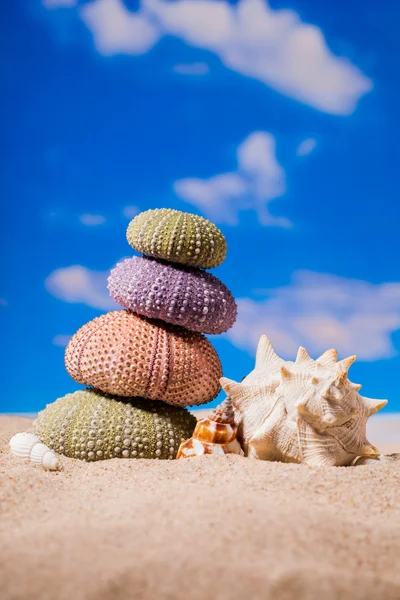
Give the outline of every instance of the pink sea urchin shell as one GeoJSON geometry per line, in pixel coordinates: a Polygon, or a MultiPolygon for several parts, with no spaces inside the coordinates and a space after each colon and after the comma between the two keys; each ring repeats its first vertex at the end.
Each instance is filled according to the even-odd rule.
{"type": "Polygon", "coordinates": [[[151,321],[127,311],[114,311],[96,318],[84,325],[70,340],[65,353],[65,363],[68,373],[78,382],[98,389],[105,392],[122,396],[140,396],[154,400],[160,400],[176,406],[197,405],[211,401],[218,393],[220,389],[221,365],[217,354],[212,345],[203,335],[157,321],[151,321]]]}
{"type": "Polygon", "coordinates": [[[111,272],[108,282],[108,288],[112,297],[121,305],[141,315],[162,320],[195,331],[211,334],[219,334],[225,332],[234,324],[237,313],[236,303],[230,291],[219,279],[204,271],[169,264],[145,257],[133,257],[120,263],[111,272]]]}

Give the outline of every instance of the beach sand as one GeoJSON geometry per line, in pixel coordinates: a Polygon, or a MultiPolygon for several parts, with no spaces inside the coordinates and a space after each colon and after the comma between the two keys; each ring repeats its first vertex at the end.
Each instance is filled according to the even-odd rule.
{"type": "Polygon", "coordinates": [[[114,460],[88,464],[62,457],[63,472],[49,472],[13,457],[7,444],[14,433],[29,430],[31,420],[19,417],[0,417],[0,600],[270,600],[400,600],[400,459],[377,465],[349,468],[322,468],[255,461],[236,456],[206,457],[176,461],[114,460]]]}

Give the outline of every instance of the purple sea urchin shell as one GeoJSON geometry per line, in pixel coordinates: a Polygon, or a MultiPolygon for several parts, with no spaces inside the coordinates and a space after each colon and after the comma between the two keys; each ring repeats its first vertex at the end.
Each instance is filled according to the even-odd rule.
{"type": "Polygon", "coordinates": [[[220,334],[232,327],[236,319],[237,313],[236,303],[230,291],[218,278],[204,271],[169,264],[145,257],[133,257],[117,265],[111,272],[108,282],[108,288],[112,297],[124,307],[146,317],[159,319],[191,330],[208,334],[220,334]]]}

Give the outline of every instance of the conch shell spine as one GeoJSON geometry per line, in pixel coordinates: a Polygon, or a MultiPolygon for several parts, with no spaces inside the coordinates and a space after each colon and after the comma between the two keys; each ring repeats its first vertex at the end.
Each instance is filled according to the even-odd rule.
{"type": "Polygon", "coordinates": [[[57,455],[49,448],[45,444],[41,443],[39,438],[35,435],[28,432],[15,434],[9,443],[11,451],[14,456],[24,459],[28,459],[35,464],[42,466],[46,470],[56,471],[61,469],[61,464],[57,455]]]}

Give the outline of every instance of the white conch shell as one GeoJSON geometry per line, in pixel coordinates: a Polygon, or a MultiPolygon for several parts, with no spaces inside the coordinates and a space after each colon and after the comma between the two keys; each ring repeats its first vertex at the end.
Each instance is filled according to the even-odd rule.
{"type": "Polygon", "coordinates": [[[24,432],[14,435],[9,444],[11,449],[12,454],[20,458],[28,459],[32,462],[41,466],[46,470],[61,470],[61,464],[57,455],[49,448],[44,444],[41,443],[39,438],[33,434],[24,432]]]}
{"type": "Polygon", "coordinates": [[[209,413],[207,417],[199,421],[196,426],[192,438],[181,443],[176,459],[205,455],[204,454],[244,454],[236,437],[237,431],[237,427],[234,418],[233,408],[229,398],[209,413]]]}
{"type": "Polygon", "coordinates": [[[232,401],[235,411],[235,419],[238,426],[238,438],[247,456],[259,459],[303,463],[316,466],[327,465],[348,465],[357,457],[378,457],[380,452],[366,439],[366,424],[368,417],[386,405],[387,400],[374,400],[358,395],[361,385],[350,382],[347,375],[348,370],[355,359],[355,355],[337,362],[336,350],[329,350],[314,361],[304,348],[300,348],[295,362],[285,361],[276,355],[267,337],[263,335],[258,346],[255,368],[240,384],[222,377],[221,385],[232,401]]]}

